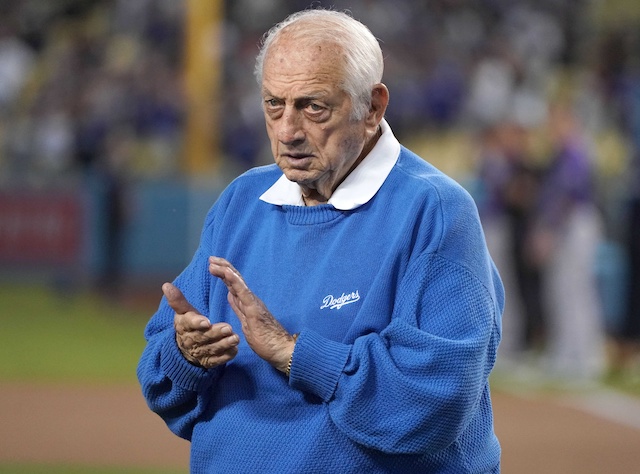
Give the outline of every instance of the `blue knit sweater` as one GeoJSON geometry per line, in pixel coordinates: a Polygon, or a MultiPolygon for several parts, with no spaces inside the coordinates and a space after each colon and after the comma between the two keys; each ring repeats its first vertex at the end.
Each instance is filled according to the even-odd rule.
{"type": "Polygon", "coordinates": [[[209,255],[226,257],[239,271],[249,286],[290,333],[300,333],[293,356],[290,379],[262,360],[241,340],[237,357],[225,366],[206,370],[190,364],[182,357],[175,342],[173,312],[164,299],[145,330],[147,344],[138,366],[138,376],[150,408],[160,415],[175,434],[191,441],[191,471],[195,473],[476,473],[499,472],[500,446],[494,434],[488,377],[494,363],[500,334],[503,291],[500,279],[487,252],[475,205],[469,195],[455,182],[403,147],[398,161],[373,200],[351,211],[339,211],[329,204],[310,207],[269,204],[258,199],[282,174],[275,165],[254,169],[239,177],[225,190],[207,216],[199,246],[191,263],[174,282],[201,313],[216,321],[228,321],[241,336],[240,324],[226,301],[226,287],[207,272],[209,255]]]}

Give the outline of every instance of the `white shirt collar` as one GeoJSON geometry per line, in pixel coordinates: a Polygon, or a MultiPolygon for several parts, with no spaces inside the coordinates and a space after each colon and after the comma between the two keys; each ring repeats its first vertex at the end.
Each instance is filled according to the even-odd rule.
{"type": "MultiPolygon", "coordinates": [[[[381,121],[382,133],[375,146],[363,160],[345,179],[334,192],[327,203],[340,210],[352,210],[368,202],[379,190],[397,161],[400,151],[400,144],[385,119],[381,121]]],[[[259,198],[265,202],[276,205],[289,205],[304,206],[301,189],[297,183],[288,180],[284,174],[259,198]]]]}

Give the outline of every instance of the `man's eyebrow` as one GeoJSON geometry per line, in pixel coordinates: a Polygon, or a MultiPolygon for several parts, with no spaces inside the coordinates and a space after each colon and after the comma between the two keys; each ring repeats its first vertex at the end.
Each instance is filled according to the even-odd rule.
{"type": "MultiPolygon", "coordinates": [[[[327,92],[320,91],[307,93],[298,97],[294,97],[294,101],[296,102],[314,100],[324,100],[328,96],[327,92]]],[[[263,87],[262,93],[263,97],[269,97],[277,99],[282,99],[269,91],[269,90],[263,87]]]]}
{"type": "Polygon", "coordinates": [[[317,95],[306,95],[294,98],[294,102],[298,104],[306,104],[310,102],[321,100],[323,100],[325,96],[319,94],[317,95]]]}

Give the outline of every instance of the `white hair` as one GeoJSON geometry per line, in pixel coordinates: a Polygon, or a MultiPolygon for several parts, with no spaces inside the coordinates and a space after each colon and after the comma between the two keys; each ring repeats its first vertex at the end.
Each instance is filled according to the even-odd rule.
{"type": "Polygon", "coordinates": [[[272,27],[263,37],[258,55],[256,59],[255,74],[258,84],[262,85],[264,61],[270,47],[280,36],[284,30],[307,46],[319,43],[331,43],[337,45],[344,53],[345,66],[342,87],[352,100],[352,119],[359,120],[364,118],[371,106],[371,93],[373,85],[381,82],[384,68],[382,51],[377,40],[366,26],[345,12],[320,9],[312,9],[293,13],[281,22],[272,27]]]}

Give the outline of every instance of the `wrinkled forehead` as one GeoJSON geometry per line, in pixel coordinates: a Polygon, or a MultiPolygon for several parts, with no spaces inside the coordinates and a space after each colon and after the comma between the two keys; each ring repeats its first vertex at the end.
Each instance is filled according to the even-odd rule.
{"type": "Polygon", "coordinates": [[[344,55],[341,47],[334,42],[318,38],[306,38],[302,35],[294,35],[284,32],[271,45],[265,57],[263,76],[268,77],[286,75],[319,74],[323,76],[330,76],[336,82],[341,82],[344,77],[344,55]]]}
{"type": "Polygon", "coordinates": [[[300,58],[310,58],[316,61],[342,62],[344,59],[344,53],[341,46],[325,34],[312,30],[307,33],[299,27],[291,31],[290,27],[282,31],[269,47],[265,60],[268,61],[271,57],[283,55],[300,58]]]}

